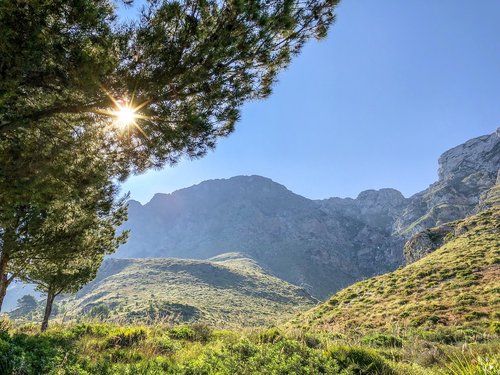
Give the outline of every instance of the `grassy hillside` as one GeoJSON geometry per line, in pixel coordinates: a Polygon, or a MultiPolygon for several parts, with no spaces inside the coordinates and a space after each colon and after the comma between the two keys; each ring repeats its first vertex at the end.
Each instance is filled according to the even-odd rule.
{"type": "MultiPolygon", "coordinates": [[[[42,335],[34,324],[12,326],[8,321],[0,321],[0,373],[33,375],[54,374],[96,375],[127,374],[157,375],[162,374],[263,374],[402,375],[500,375],[500,297],[500,208],[494,208],[456,224],[442,247],[418,261],[392,273],[360,282],[334,295],[328,302],[299,315],[284,327],[259,330],[239,327],[238,323],[258,324],[258,320],[269,322],[292,311],[295,301],[306,301],[299,309],[312,302],[301,294],[301,290],[267,274],[254,262],[237,254],[225,254],[206,262],[169,259],[123,260],[108,261],[93,284],[79,294],[74,311],[101,304],[113,305],[117,312],[110,317],[130,320],[136,301],[165,301],[181,310],[190,306],[215,324],[226,318],[235,328],[231,330],[217,330],[201,324],[185,325],[155,324],[151,325],[73,324],[62,326],[55,324],[42,335]],[[247,319],[237,323],[235,315],[247,319]],[[155,297],[149,295],[153,286],[155,297]]],[[[147,308],[138,315],[148,316],[147,308]]]]}
{"type": "Polygon", "coordinates": [[[165,319],[176,322],[188,322],[201,321],[218,327],[251,326],[266,326],[291,317],[294,314],[312,307],[317,302],[302,289],[268,274],[255,262],[236,253],[230,253],[221,255],[208,261],[173,259],[108,259],[103,265],[96,279],[77,294],[76,299],[68,301],[58,310],[68,318],[87,315],[93,316],[100,315],[109,320],[125,322],[151,322],[165,319]]]}
{"type": "Polygon", "coordinates": [[[292,326],[308,329],[336,332],[368,331],[372,330],[383,331],[409,330],[416,329],[432,331],[437,329],[466,328],[485,333],[498,334],[500,330],[500,207],[497,206],[455,224],[455,231],[449,234],[443,246],[418,261],[391,273],[359,282],[337,293],[328,301],[297,317],[290,322],[292,326]]]}

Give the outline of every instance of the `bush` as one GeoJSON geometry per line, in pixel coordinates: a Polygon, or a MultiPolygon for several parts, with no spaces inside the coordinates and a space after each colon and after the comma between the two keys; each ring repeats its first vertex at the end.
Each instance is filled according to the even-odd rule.
{"type": "Polygon", "coordinates": [[[450,327],[443,327],[441,328],[437,328],[431,331],[419,332],[419,335],[425,340],[432,342],[436,342],[444,344],[455,344],[461,342],[467,342],[476,341],[479,335],[480,335],[478,331],[471,329],[461,329],[450,327]]]}
{"type": "Polygon", "coordinates": [[[174,339],[183,340],[195,341],[195,337],[196,335],[194,330],[190,326],[182,325],[180,326],[176,326],[169,329],[169,336],[174,339]]]}
{"type": "Polygon", "coordinates": [[[171,355],[178,351],[180,348],[179,344],[176,343],[170,339],[166,337],[162,337],[160,338],[156,338],[153,340],[154,346],[156,350],[159,354],[166,355],[171,355]]]}
{"type": "Polygon", "coordinates": [[[284,337],[283,333],[278,329],[278,328],[275,327],[268,329],[259,333],[258,338],[258,342],[261,343],[275,343],[281,341],[284,337]]]}
{"type": "Polygon", "coordinates": [[[5,332],[0,339],[0,374],[36,375],[49,373],[62,359],[62,350],[58,347],[57,342],[46,336],[31,336],[24,334],[15,334],[11,336],[5,332]]]}
{"type": "Polygon", "coordinates": [[[109,325],[101,324],[91,324],[81,323],[74,326],[70,329],[70,333],[76,338],[79,338],[85,335],[91,335],[95,336],[102,337],[108,336],[111,330],[109,325]]]}
{"type": "Polygon", "coordinates": [[[489,328],[492,333],[496,334],[500,334],[500,321],[492,321],[489,328]]]}
{"type": "Polygon", "coordinates": [[[340,367],[349,371],[348,374],[365,375],[389,375],[394,374],[394,372],[381,356],[372,350],[360,347],[350,346],[337,346],[329,350],[329,355],[336,360],[340,367]]]}
{"type": "Polygon", "coordinates": [[[402,340],[395,336],[387,334],[383,334],[377,333],[379,334],[374,334],[366,336],[362,339],[362,343],[368,345],[376,347],[402,347],[402,340]]]}
{"type": "Polygon", "coordinates": [[[308,348],[313,348],[311,349],[319,348],[322,344],[321,340],[317,337],[311,334],[305,334],[303,340],[305,344],[308,348]]]}
{"type": "Polygon", "coordinates": [[[181,340],[196,341],[204,343],[209,341],[212,337],[213,331],[211,328],[204,324],[194,324],[189,326],[187,325],[176,326],[169,329],[169,335],[171,338],[181,340]]]}
{"type": "Polygon", "coordinates": [[[106,343],[106,347],[110,348],[111,347],[118,347],[120,348],[129,347],[145,339],[146,337],[146,331],[142,328],[125,328],[120,330],[116,334],[108,338],[106,343]]]}
{"type": "Polygon", "coordinates": [[[88,314],[91,317],[101,319],[105,319],[109,317],[110,315],[110,308],[105,304],[101,303],[101,304],[95,306],[91,308],[88,314]]]}

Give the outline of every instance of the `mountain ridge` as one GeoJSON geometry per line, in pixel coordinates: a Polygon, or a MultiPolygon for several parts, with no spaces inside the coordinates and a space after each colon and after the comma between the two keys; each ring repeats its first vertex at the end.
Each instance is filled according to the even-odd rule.
{"type": "MultiPolygon", "coordinates": [[[[448,231],[435,249],[411,259],[411,263],[393,272],[358,282],[334,294],[329,300],[298,316],[290,321],[291,326],[306,329],[342,332],[365,329],[391,332],[396,326],[400,329],[416,328],[423,329],[435,329],[455,326],[463,329],[476,330],[471,332],[487,332],[498,324],[500,301],[498,294],[500,287],[500,206],[496,206],[471,217],[448,224],[448,231]]],[[[436,231],[440,228],[432,228],[428,231],[436,231]]],[[[490,332],[495,334],[499,330],[490,332]]]]}
{"type": "Polygon", "coordinates": [[[497,182],[500,162],[500,129],[494,133],[476,138],[443,153],[439,160],[439,179],[425,190],[407,198],[394,188],[367,189],[354,198],[331,198],[320,200],[312,200],[301,196],[268,178],[255,175],[210,180],[167,194],[156,193],[151,201],[143,205],[133,201],[129,206],[129,220],[123,228],[131,229],[130,241],[120,248],[115,257],[169,257],[207,259],[227,251],[235,251],[247,254],[276,276],[307,289],[314,296],[324,298],[357,280],[394,270],[405,262],[403,244],[422,230],[469,216],[482,204],[496,198],[494,186],[497,182]]]}

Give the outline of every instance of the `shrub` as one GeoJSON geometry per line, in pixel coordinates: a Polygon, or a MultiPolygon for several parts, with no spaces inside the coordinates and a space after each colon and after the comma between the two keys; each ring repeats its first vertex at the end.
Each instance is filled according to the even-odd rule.
{"type": "Polygon", "coordinates": [[[142,328],[124,328],[119,330],[116,334],[108,338],[106,345],[108,347],[129,347],[139,342],[146,338],[146,331],[142,328]]]}
{"type": "Polygon", "coordinates": [[[161,337],[155,337],[150,340],[150,342],[154,349],[156,353],[163,355],[171,355],[178,351],[181,347],[179,344],[173,341],[168,337],[164,336],[159,336],[161,337]]]}
{"type": "Polygon", "coordinates": [[[303,338],[304,344],[309,348],[315,349],[316,348],[320,347],[322,344],[321,340],[316,336],[311,334],[305,334],[303,338]]]}
{"type": "Polygon", "coordinates": [[[111,330],[109,326],[104,324],[93,324],[81,323],[74,326],[70,329],[70,332],[74,337],[79,338],[85,335],[91,335],[100,337],[104,337],[108,335],[111,330]]]}
{"type": "Polygon", "coordinates": [[[110,309],[106,304],[102,303],[91,308],[88,314],[89,316],[94,318],[105,319],[109,317],[110,315],[110,309]]]}
{"type": "Polygon", "coordinates": [[[474,305],[477,301],[477,299],[471,295],[463,294],[456,298],[456,301],[458,305],[465,306],[474,305]]]}
{"type": "Polygon", "coordinates": [[[472,321],[477,320],[482,318],[486,318],[490,315],[489,314],[485,312],[473,311],[464,316],[464,319],[467,321],[472,321]]]}
{"type": "Polygon", "coordinates": [[[362,375],[387,375],[394,374],[394,372],[381,356],[372,350],[353,346],[337,346],[329,350],[329,355],[338,362],[342,369],[347,369],[349,374],[362,375]]]}
{"type": "Polygon", "coordinates": [[[186,325],[182,325],[180,326],[176,326],[169,329],[169,336],[174,339],[183,340],[195,341],[196,334],[192,327],[186,325]]]}
{"type": "Polygon", "coordinates": [[[243,359],[247,359],[255,355],[259,350],[259,348],[248,340],[244,339],[234,345],[230,346],[230,350],[234,353],[235,353],[240,357],[243,359]]]}
{"type": "Polygon", "coordinates": [[[191,325],[182,325],[173,327],[169,329],[169,335],[171,338],[181,340],[196,341],[204,343],[209,341],[212,337],[213,331],[210,327],[205,324],[195,324],[191,325]]]}
{"type": "Polygon", "coordinates": [[[258,342],[261,343],[275,343],[281,341],[284,337],[283,333],[278,329],[278,328],[274,327],[261,332],[258,336],[258,342]]]}
{"type": "Polygon", "coordinates": [[[461,329],[450,327],[441,327],[435,329],[431,331],[426,331],[418,333],[424,340],[432,342],[437,342],[445,344],[453,344],[461,342],[468,342],[475,341],[479,335],[478,331],[471,329],[461,329]]]}
{"type": "Polygon", "coordinates": [[[362,339],[362,343],[365,344],[377,347],[402,347],[402,340],[395,336],[387,334],[382,334],[378,333],[380,334],[375,334],[366,336],[362,339]]]}
{"type": "Polygon", "coordinates": [[[489,328],[492,333],[496,334],[500,334],[500,321],[492,321],[489,328]]]}
{"type": "Polygon", "coordinates": [[[194,332],[195,337],[194,337],[196,341],[203,342],[208,342],[212,337],[213,333],[213,329],[208,326],[209,325],[197,323],[192,325],[191,326],[191,327],[194,332]]]}

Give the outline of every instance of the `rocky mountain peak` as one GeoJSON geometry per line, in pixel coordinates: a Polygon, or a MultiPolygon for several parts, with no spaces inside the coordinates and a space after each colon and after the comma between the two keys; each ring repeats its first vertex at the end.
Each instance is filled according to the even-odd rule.
{"type": "MultiPolygon", "coordinates": [[[[355,198],[333,198],[322,200],[311,200],[296,194],[268,178],[257,176],[238,176],[227,179],[210,180],[169,194],[158,194],[145,206],[131,200],[129,220],[123,227],[131,230],[129,241],[115,255],[121,257],[169,257],[199,259],[208,259],[222,253],[233,252],[231,257],[240,257],[238,253],[245,254],[271,273],[290,282],[304,287],[315,296],[324,297],[358,279],[395,269],[404,262],[403,247],[405,241],[423,230],[466,217],[482,203],[482,209],[500,202],[500,189],[493,189],[497,180],[500,163],[500,130],[492,134],[473,139],[444,153],[440,159],[440,179],[425,190],[407,199],[398,191],[390,188],[363,191],[355,198]]],[[[413,241],[419,255],[432,250],[439,244],[440,233],[429,231],[413,241]]],[[[222,260],[232,263],[233,259],[222,260]]]]}
{"type": "Polygon", "coordinates": [[[401,192],[395,189],[389,188],[385,188],[378,190],[374,190],[372,189],[363,191],[357,196],[356,201],[358,201],[360,205],[367,206],[365,205],[373,206],[396,207],[400,206],[405,203],[406,199],[401,192]]]}
{"type": "Polygon", "coordinates": [[[439,180],[427,189],[409,198],[409,203],[394,225],[394,231],[408,238],[425,229],[463,218],[477,211],[479,205],[486,207],[493,198],[486,196],[497,182],[500,165],[500,128],[494,133],[472,139],[443,153],[439,160],[439,180]]]}
{"type": "Polygon", "coordinates": [[[491,134],[475,138],[468,141],[443,153],[439,159],[439,165],[438,174],[440,180],[446,180],[465,177],[476,172],[488,173],[496,176],[500,165],[500,127],[497,131],[491,134]]]}

